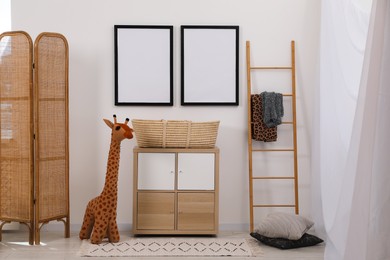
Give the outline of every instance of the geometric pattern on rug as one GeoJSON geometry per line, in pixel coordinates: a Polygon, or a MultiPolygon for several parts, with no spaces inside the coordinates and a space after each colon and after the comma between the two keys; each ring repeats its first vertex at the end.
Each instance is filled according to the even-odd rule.
{"type": "Polygon", "coordinates": [[[252,256],[251,250],[246,240],[239,238],[132,238],[125,241],[115,243],[103,242],[100,244],[91,244],[89,240],[84,240],[81,246],[79,253],[80,256],[110,257],[123,256],[252,256]]]}

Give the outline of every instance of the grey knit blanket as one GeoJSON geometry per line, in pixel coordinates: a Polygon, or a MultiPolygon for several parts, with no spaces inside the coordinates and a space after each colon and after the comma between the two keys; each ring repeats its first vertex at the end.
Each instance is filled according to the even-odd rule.
{"type": "Polygon", "coordinates": [[[263,108],[264,115],[263,120],[267,127],[274,127],[282,123],[281,118],[282,118],[284,114],[283,101],[283,95],[279,93],[271,92],[263,92],[261,93],[263,108]]]}

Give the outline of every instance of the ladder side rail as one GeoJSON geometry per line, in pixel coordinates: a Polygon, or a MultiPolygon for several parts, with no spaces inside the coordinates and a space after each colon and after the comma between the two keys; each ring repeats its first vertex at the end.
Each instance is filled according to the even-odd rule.
{"type": "Polygon", "coordinates": [[[298,183],[298,163],[297,152],[298,154],[297,147],[297,137],[296,106],[296,83],[295,56],[295,41],[291,41],[291,65],[292,69],[291,73],[292,89],[292,100],[293,122],[293,136],[294,158],[294,182],[295,204],[295,214],[299,214],[299,204],[298,183]]]}
{"type": "Polygon", "coordinates": [[[248,158],[249,166],[248,164],[249,170],[249,194],[250,222],[250,232],[253,232],[254,228],[254,222],[253,199],[253,181],[252,176],[253,178],[252,155],[252,123],[251,100],[251,92],[252,94],[251,85],[251,77],[250,54],[250,41],[246,41],[246,55],[247,77],[247,104],[248,114],[247,112],[248,118],[248,158]]]}

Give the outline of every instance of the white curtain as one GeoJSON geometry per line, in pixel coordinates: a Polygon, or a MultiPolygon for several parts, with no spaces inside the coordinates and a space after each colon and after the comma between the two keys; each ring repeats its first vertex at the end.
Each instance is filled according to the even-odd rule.
{"type": "Polygon", "coordinates": [[[318,101],[316,125],[317,139],[314,143],[313,169],[314,173],[314,190],[320,190],[314,194],[315,198],[313,206],[317,228],[321,235],[326,236],[325,260],[349,259],[354,260],[365,259],[369,260],[382,259],[390,259],[390,248],[388,240],[390,236],[390,63],[390,0],[374,0],[369,19],[369,10],[362,8],[359,1],[337,0],[324,0],[322,8],[321,47],[320,62],[320,89],[318,93],[318,101]]]}

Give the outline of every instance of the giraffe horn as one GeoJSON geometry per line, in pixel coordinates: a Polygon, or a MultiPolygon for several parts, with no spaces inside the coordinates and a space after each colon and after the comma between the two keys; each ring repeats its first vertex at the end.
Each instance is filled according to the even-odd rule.
{"type": "Polygon", "coordinates": [[[129,121],[129,118],[126,118],[125,123],[127,125],[129,121]]]}
{"type": "Polygon", "coordinates": [[[117,118],[115,114],[113,116],[114,120],[114,124],[117,124],[117,118]]]}

